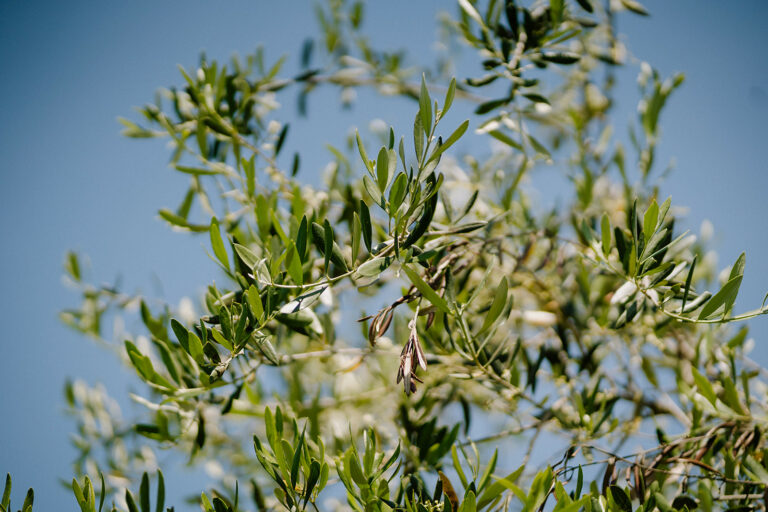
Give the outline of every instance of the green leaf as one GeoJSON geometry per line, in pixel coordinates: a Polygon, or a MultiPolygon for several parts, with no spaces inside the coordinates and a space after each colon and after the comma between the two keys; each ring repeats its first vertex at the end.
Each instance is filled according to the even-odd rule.
{"type": "Polygon", "coordinates": [[[739,275],[730,280],[710,299],[706,302],[699,315],[698,319],[707,319],[714,315],[721,306],[725,305],[724,316],[736,300],[743,276],[739,275]]]}
{"type": "Polygon", "coordinates": [[[493,301],[482,325],[478,333],[479,334],[484,332],[492,326],[504,309],[507,303],[508,284],[506,276],[503,276],[496,290],[493,301]]]}
{"type": "Polygon", "coordinates": [[[229,269],[229,265],[228,256],[224,246],[220,232],[218,220],[214,217],[211,219],[210,230],[210,237],[211,243],[214,253],[217,258],[226,269],[229,269]]]}
{"type": "Polygon", "coordinates": [[[202,508],[203,506],[205,512],[215,512],[210,502],[210,501],[204,492],[202,494],[201,492],[201,496],[202,508]]]}
{"type": "Polygon", "coordinates": [[[656,229],[658,220],[659,209],[658,205],[654,199],[651,204],[646,211],[644,215],[644,220],[643,229],[645,240],[650,240],[656,229]]]}
{"type": "Polygon", "coordinates": [[[320,463],[316,460],[312,460],[310,467],[310,471],[307,477],[304,492],[304,503],[305,507],[312,494],[313,491],[319,479],[321,471],[320,463]]]}
{"type": "Polygon", "coordinates": [[[214,508],[214,512],[231,512],[232,509],[226,505],[226,503],[219,497],[217,496],[213,498],[212,503],[214,508]]]}
{"type": "Polygon", "coordinates": [[[417,161],[421,164],[423,155],[424,147],[424,135],[422,126],[421,115],[420,110],[415,116],[413,132],[414,147],[417,158],[417,161]]]}
{"type": "Polygon", "coordinates": [[[671,206],[671,196],[665,200],[659,208],[658,221],[658,225],[663,225],[666,219],[666,217],[671,206]]]}
{"type": "MultiPolygon", "coordinates": [[[[221,345],[227,350],[231,352],[234,348],[233,341],[229,339],[231,335],[229,332],[223,333],[216,329],[212,329],[211,333],[215,341],[221,345]]],[[[219,313],[220,319],[226,318],[222,313],[225,308],[221,308],[219,313]]]]}
{"type": "Polygon", "coordinates": [[[392,259],[389,257],[376,257],[360,265],[357,269],[355,273],[356,278],[377,276],[389,267],[392,259]]]}
{"type": "Polygon", "coordinates": [[[304,430],[303,430],[295,450],[291,466],[291,470],[290,474],[292,486],[295,488],[298,476],[301,459],[301,455],[304,448],[304,442],[306,425],[304,430]]]}
{"type": "Polygon", "coordinates": [[[745,264],[745,254],[746,253],[742,252],[734,264],[732,268],[729,276],[729,280],[733,279],[744,274],[745,264]]]}
{"type": "Polygon", "coordinates": [[[204,446],[206,437],[205,428],[205,421],[202,412],[198,411],[197,418],[197,430],[195,440],[195,445],[194,445],[196,449],[202,449],[204,446]]]}
{"type": "Polygon", "coordinates": [[[286,257],[284,261],[286,266],[286,269],[292,280],[298,285],[303,285],[303,271],[301,261],[296,248],[294,242],[289,240],[288,245],[286,257]]]}
{"type": "Polygon", "coordinates": [[[422,237],[427,231],[430,226],[436,210],[438,199],[437,191],[442,183],[442,174],[436,181],[433,173],[426,178],[428,186],[431,191],[431,196],[426,199],[422,214],[406,239],[400,246],[404,249],[412,245],[422,237]]]}
{"type": "Polygon", "coordinates": [[[749,330],[747,326],[743,326],[727,343],[727,346],[732,349],[739,347],[741,347],[746,338],[749,330]]]}
{"type": "Polygon", "coordinates": [[[522,145],[517,142],[510,137],[506,134],[498,130],[493,130],[487,133],[489,135],[503,143],[519,151],[523,151],[522,145]]]}
{"type": "Polygon", "coordinates": [[[158,131],[153,131],[145,129],[133,122],[121,117],[118,117],[118,122],[122,124],[126,128],[121,131],[121,135],[132,138],[151,138],[164,135],[164,132],[158,131]]]}
{"type": "Polygon", "coordinates": [[[633,12],[645,16],[650,15],[643,5],[639,2],[635,0],[620,0],[621,4],[627,9],[633,12]]]}
{"type": "MultiPolygon", "coordinates": [[[[458,455],[458,451],[455,444],[451,448],[451,453],[453,466],[462,484],[466,489],[468,482],[466,476],[461,466],[458,455]]],[[[463,454],[463,448],[462,451],[463,454]]]]}
{"type": "Polygon", "coordinates": [[[101,482],[100,490],[100,494],[98,512],[101,512],[102,510],[106,495],[106,491],[105,482],[103,475],[104,474],[100,472],[99,477],[100,475],[100,484],[101,482]]]}
{"type": "Polygon", "coordinates": [[[279,154],[285,141],[289,129],[289,125],[287,122],[282,128],[278,136],[275,146],[274,154],[276,158],[279,154]]]}
{"type": "Polygon", "coordinates": [[[742,405],[736,386],[732,379],[728,376],[721,376],[721,382],[723,386],[724,393],[724,397],[723,401],[731,408],[739,414],[746,415],[747,413],[742,405]]]}
{"type": "Polygon", "coordinates": [[[389,182],[389,155],[388,150],[383,146],[378,153],[376,168],[377,182],[379,191],[383,194],[386,189],[389,182]]]}
{"type": "Polygon", "coordinates": [[[10,496],[12,484],[12,481],[10,473],[7,473],[5,483],[2,499],[0,502],[4,509],[8,510],[10,506],[10,496]]]}
{"type": "Polygon", "coordinates": [[[125,500],[128,507],[129,512],[139,512],[139,508],[137,506],[135,502],[135,500],[131,492],[127,489],[126,488],[125,495],[125,500]]]}
{"type": "Polygon", "coordinates": [[[685,313],[693,312],[704,304],[709,300],[712,295],[709,291],[705,291],[689,303],[683,311],[685,313]]]}
{"type": "Polygon", "coordinates": [[[31,488],[29,488],[25,497],[21,510],[23,512],[31,512],[34,501],[34,490],[31,488]]]}
{"type": "Polygon", "coordinates": [[[399,442],[391,455],[390,455],[388,459],[381,464],[376,474],[377,476],[383,473],[389,469],[400,456],[401,447],[399,442]]]}
{"type": "Polygon", "coordinates": [[[487,113],[498,108],[508,104],[512,99],[508,97],[500,98],[501,99],[490,100],[482,103],[476,107],[474,113],[477,115],[482,115],[487,113]]]}
{"type": "Polygon", "coordinates": [[[326,274],[328,273],[329,265],[330,260],[333,248],[334,240],[334,236],[332,228],[329,223],[327,219],[325,219],[323,225],[324,251],[323,249],[324,259],[324,270],[326,274]]]}
{"type": "Polygon", "coordinates": [[[258,290],[254,285],[250,285],[247,291],[247,301],[249,306],[251,310],[254,315],[260,322],[263,321],[264,314],[263,305],[261,299],[260,294],[258,290]]]}
{"type": "Polygon", "coordinates": [[[364,201],[360,200],[359,206],[360,218],[362,230],[363,239],[368,252],[371,252],[372,248],[372,226],[369,209],[368,208],[364,201]]]}
{"type": "Polygon", "coordinates": [[[451,313],[448,303],[433,290],[419,275],[417,271],[413,269],[408,265],[403,265],[402,268],[411,282],[423,296],[425,298],[441,311],[447,314],[451,313]]]}
{"type": "Polygon", "coordinates": [[[667,238],[668,228],[663,228],[654,232],[650,239],[645,237],[643,232],[643,236],[646,242],[641,255],[643,262],[652,258],[668,248],[668,245],[658,246],[667,238]]]}
{"type": "Polygon", "coordinates": [[[682,301],[681,309],[681,313],[685,312],[685,308],[689,293],[693,275],[697,259],[697,255],[695,255],[692,261],[685,283],[682,301]]]}
{"type": "Polygon", "coordinates": [[[353,212],[352,228],[351,239],[351,256],[353,267],[357,259],[359,254],[361,237],[362,231],[362,225],[359,216],[357,212],[353,212]]]}
{"type": "Polygon", "coordinates": [[[367,481],[363,473],[362,468],[358,459],[356,455],[351,450],[347,454],[347,462],[349,470],[353,480],[360,486],[367,485],[367,481]]]}
{"type": "Polygon", "coordinates": [[[602,217],[601,222],[602,248],[604,255],[608,256],[610,252],[611,248],[611,228],[610,221],[607,214],[604,213],[602,217]]]}
{"type": "Polygon", "coordinates": [[[444,143],[435,149],[427,162],[427,163],[431,162],[436,159],[445,151],[449,148],[465,133],[467,129],[469,124],[469,120],[465,120],[448,138],[444,143]]]}
{"type": "Polygon", "coordinates": [[[276,366],[280,366],[280,358],[274,348],[271,342],[267,336],[262,336],[258,337],[254,331],[254,340],[258,349],[261,353],[272,365],[276,366]]]}
{"type": "Polygon", "coordinates": [[[187,219],[194,200],[196,196],[196,191],[194,187],[190,187],[185,195],[184,199],[180,205],[177,209],[176,214],[183,219],[187,219]]]}
{"type": "Polygon", "coordinates": [[[572,52],[546,52],[548,53],[543,53],[541,58],[546,61],[558,64],[565,65],[576,63],[580,60],[580,54],[572,52]]]}
{"type": "Polygon", "coordinates": [[[482,27],[485,27],[483,20],[479,13],[472,4],[469,0],[459,0],[459,4],[461,8],[465,13],[482,27]]]}
{"type": "Polygon", "coordinates": [[[156,503],[155,512],[163,512],[163,509],[165,501],[165,490],[164,477],[162,471],[158,470],[158,486],[156,503]]]}
{"type": "Polygon", "coordinates": [[[476,512],[477,508],[476,502],[476,498],[475,494],[472,490],[468,490],[465,495],[464,499],[459,508],[459,512],[476,512]]]}
{"type": "MultiPolygon", "coordinates": [[[[742,252],[733,266],[730,273],[729,281],[743,276],[745,267],[745,253],[742,252]]],[[[725,319],[731,312],[738,293],[738,287],[725,303],[723,315],[725,319]]]]}
{"type": "Polygon", "coordinates": [[[71,278],[76,282],[80,282],[81,278],[81,272],[78,257],[76,253],[72,251],[68,251],[66,256],[65,265],[65,269],[71,278]]]}
{"type": "Polygon", "coordinates": [[[173,226],[194,232],[204,232],[209,231],[209,226],[205,225],[191,224],[184,218],[167,209],[162,209],[157,212],[163,219],[173,226]]]}
{"type": "Polygon", "coordinates": [[[757,481],[764,484],[768,483],[768,470],[765,469],[761,463],[756,460],[752,455],[747,455],[744,461],[744,465],[754,476],[757,481]]]}
{"type": "Polygon", "coordinates": [[[369,195],[373,201],[375,203],[383,208],[384,206],[384,202],[381,190],[379,188],[378,184],[371,179],[368,175],[364,175],[363,180],[364,188],[369,195]]]}
{"type": "Polygon", "coordinates": [[[272,221],[270,213],[271,210],[270,203],[267,198],[260,194],[256,198],[256,208],[255,210],[257,218],[257,223],[261,237],[265,239],[269,237],[272,221]]]}
{"type": "Polygon", "coordinates": [[[495,449],[493,454],[490,460],[487,465],[483,475],[478,482],[477,486],[478,490],[483,490],[488,482],[490,478],[496,467],[498,456],[498,449],[495,449]]]}
{"type": "Polygon", "coordinates": [[[549,159],[551,159],[551,155],[548,149],[534,137],[530,134],[526,134],[527,139],[535,151],[539,154],[544,156],[549,159]]]}
{"type": "Polygon", "coordinates": [[[314,221],[311,226],[313,241],[318,250],[326,257],[326,270],[328,258],[344,272],[348,270],[345,260],[338,245],[333,240],[333,231],[327,218],[322,227],[314,221]],[[330,251],[328,251],[328,243],[330,240],[330,251]]]}
{"type": "Polygon", "coordinates": [[[200,363],[204,361],[204,356],[203,345],[201,341],[198,337],[194,332],[189,331],[188,342],[189,349],[189,353],[196,362],[200,363]]]}
{"type": "Polygon", "coordinates": [[[401,172],[397,176],[394,181],[390,190],[389,199],[389,207],[390,215],[394,215],[405,197],[407,191],[408,177],[405,173],[401,172]]]}
{"type": "Polygon", "coordinates": [[[302,260],[302,262],[306,261],[306,257],[308,234],[308,223],[306,215],[303,215],[298,230],[295,244],[300,257],[302,260]]]}
{"type": "Polygon", "coordinates": [[[356,130],[355,134],[356,136],[356,140],[360,156],[366,168],[371,175],[373,175],[373,166],[371,162],[368,157],[365,147],[361,140],[359,133],[356,130]]]}
{"type": "Polygon", "coordinates": [[[554,25],[558,25],[562,21],[564,5],[564,0],[550,0],[550,10],[554,25]]]}
{"type": "Polygon", "coordinates": [[[180,344],[185,351],[189,352],[189,346],[188,341],[189,333],[187,329],[179,322],[175,319],[171,319],[171,326],[180,344]]]}
{"type": "Polygon", "coordinates": [[[704,376],[693,366],[691,369],[694,381],[699,392],[701,394],[714,406],[716,402],[717,398],[714,389],[711,384],[709,380],[704,376]]]}
{"type": "Polygon", "coordinates": [[[557,512],[577,512],[585,507],[586,503],[590,502],[591,497],[587,495],[562,507],[557,509],[557,512]]]}
{"type": "Polygon", "coordinates": [[[202,176],[213,175],[226,174],[225,170],[208,169],[195,167],[183,166],[177,164],[173,164],[174,169],[181,172],[186,174],[190,174],[196,176],[202,176]]]}
{"type": "Polygon", "coordinates": [[[148,474],[144,471],[141,481],[139,495],[139,499],[142,512],[150,512],[149,480],[148,474]]]}
{"type": "Polygon", "coordinates": [[[271,223],[272,227],[283,243],[283,244],[287,244],[288,240],[287,236],[285,233],[275,212],[275,210],[270,208],[269,211],[269,216],[271,223]]]}
{"type": "Polygon", "coordinates": [[[499,497],[506,487],[502,481],[503,481],[509,484],[514,484],[523,472],[526,466],[521,466],[518,469],[501,479],[494,477],[496,481],[486,488],[479,498],[477,504],[478,508],[482,509],[499,497]]]}
{"type": "Polygon", "coordinates": [[[525,93],[527,94],[523,94],[523,96],[535,103],[542,103],[548,105],[550,104],[549,100],[545,97],[539,94],[533,93],[525,93]]]}
{"type": "Polygon", "coordinates": [[[72,488],[75,495],[77,501],[80,507],[82,512],[88,512],[87,502],[79,485],[76,478],[73,478],[72,483],[72,488]]]}
{"type": "Polygon", "coordinates": [[[240,258],[245,264],[249,268],[253,271],[258,263],[259,259],[251,250],[246,247],[236,243],[234,243],[233,246],[235,251],[240,258]]]}
{"type": "Polygon", "coordinates": [[[407,169],[406,159],[405,158],[404,138],[402,135],[398,146],[398,154],[400,158],[403,169],[407,169]]]}
{"type": "Polygon", "coordinates": [[[616,485],[611,485],[609,488],[611,496],[616,504],[618,505],[622,512],[632,512],[632,505],[631,501],[623,489],[616,485]]]}
{"type": "Polygon", "coordinates": [[[456,89],[456,79],[452,78],[447,91],[441,112],[441,116],[444,116],[449,110],[453,102],[454,97],[456,89]]]}
{"type": "Polygon", "coordinates": [[[125,348],[131,362],[139,374],[145,381],[156,384],[161,387],[170,388],[172,387],[163,377],[156,373],[149,358],[141,353],[135,346],[134,344],[126,340],[125,343],[125,348]]]}
{"type": "Polygon", "coordinates": [[[419,99],[419,109],[421,126],[426,136],[429,137],[431,132],[432,124],[432,112],[431,99],[426,86],[425,75],[422,73],[422,78],[419,99]]]}
{"type": "Polygon", "coordinates": [[[321,295],[327,288],[327,286],[320,286],[308,292],[298,296],[280,308],[280,313],[287,314],[295,313],[309,307],[318,301],[321,295]]]}
{"type": "MultiPolygon", "coordinates": [[[[496,481],[505,488],[511,491],[525,504],[527,503],[528,497],[521,488],[514,483],[515,482],[507,477],[496,481]]],[[[516,472],[511,475],[513,475],[518,472],[516,472]]]]}

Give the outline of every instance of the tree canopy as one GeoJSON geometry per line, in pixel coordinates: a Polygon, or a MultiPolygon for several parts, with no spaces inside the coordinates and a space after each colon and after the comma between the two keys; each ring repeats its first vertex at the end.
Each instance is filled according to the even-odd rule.
{"type": "MultiPolygon", "coordinates": [[[[66,274],[82,300],[79,307],[61,312],[62,321],[86,335],[103,341],[134,370],[144,392],[132,396],[146,410],[142,417],[122,420],[105,390],[74,382],[65,389],[69,410],[77,420],[74,498],[82,510],[164,511],[165,485],[153,452],[175,450],[193,465],[215,464],[219,477],[214,489],[185,489],[202,510],[355,510],[361,512],[596,511],[749,510],[764,508],[768,483],[766,371],[746,356],[747,328],[733,323],[768,313],[765,302],[750,312],[733,311],[745,270],[745,254],[722,272],[713,266],[705,243],[675,227],[681,211],[660,190],[661,167],[655,159],[663,108],[684,77],[664,77],[644,63],[637,78],[642,95],[626,148],[619,142],[611,115],[616,67],[626,66],[626,50],[615,30],[616,18],[648,14],[636,0],[458,1],[454,18],[443,20],[446,47],[463,46],[472,52],[476,74],[454,78],[449,58],[424,68],[413,65],[405,52],[375,49],[366,37],[363,2],[329,0],[317,8],[320,33],[307,39],[299,57],[303,71],[291,77],[262,50],[224,64],[201,57],[197,69],[180,69],[180,84],[163,90],[132,119],[121,119],[126,137],[167,139],[172,149],[170,166],[190,179],[179,206],[157,212],[170,228],[204,238],[222,278],[207,285],[199,304],[183,309],[87,281],[78,254],[67,254],[66,274]],[[302,113],[318,88],[337,88],[340,108],[355,106],[359,88],[401,98],[413,108],[413,127],[354,132],[343,147],[329,146],[330,161],[321,174],[284,150],[290,131],[275,99],[294,99],[302,113]],[[555,206],[538,204],[531,178],[543,167],[556,167],[571,184],[567,201],[555,206]],[[143,331],[113,341],[105,324],[135,314],[142,320],[143,331]],[[456,144],[469,129],[487,138],[490,150],[458,154],[456,144]],[[473,116],[459,123],[444,122],[447,112],[458,103],[472,106],[473,116]]],[[[10,510],[10,475],[0,510],[10,510]]],[[[32,509],[32,490],[20,510],[32,509]]]]}

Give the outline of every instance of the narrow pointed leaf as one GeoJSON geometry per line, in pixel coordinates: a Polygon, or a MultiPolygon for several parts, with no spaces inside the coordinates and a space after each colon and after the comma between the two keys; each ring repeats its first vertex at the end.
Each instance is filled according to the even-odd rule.
{"type": "Polygon", "coordinates": [[[372,227],[369,209],[365,203],[361,199],[360,201],[359,207],[360,213],[360,217],[363,239],[368,252],[371,252],[372,248],[372,227]]]}
{"type": "Polygon", "coordinates": [[[602,237],[601,240],[603,253],[607,256],[610,252],[611,248],[611,228],[610,221],[607,214],[603,214],[601,221],[601,233],[602,237]]]}
{"type": "Polygon", "coordinates": [[[289,314],[298,312],[311,306],[319,300],[320,296],[327,288],[327,286],[323,286],[312,289],[308,292],[298,296],[280,308],[280,313],[289,314]]]}
{"type": "Polygon", "coordinates": [[[353,267],[357,259],[359,254],[362,230],[362,226],[360,218],[357,212],[353,212],[352,228],[351,237],[351,255],[353,267]]]}
{"type": "Polygon", "coordinates": [[[148,474],[144,472],[141,480],[139,496],[140,502],[141,512],[150,512],[149,480],[148,474]]]}
{"type": "Polygon", "coordinates": [[[505,307],[507,302],[508,284],[506,276],[503,276],[496,290],[494,298],[489,310],[487,313],[479,333],[483,333],[492,326],[502,312],[505,307]]]}
{"type": "Polygon", "coordinates": [[[164,505],[165,501],[165,488],[164,477],[162,471],[158,470],[158,483],[157,498],[156,503],[155,512],[163,512],[164,505]]]}
{"type": "Polygon", "coordinates": [[[447,91],[446,94],[442,109],[442,115],[445,115],[451,107],[455,95],[456,87],[456,79],[452,78],[447,91]]]}
{"type": "Polygon", "coordinates": [[[725,305],[726,309],[734,304],[743,276],[739,275],[729,281],[711,298],[706,302],[699,315],[698,319],[709,319],[721,306],[725,305]]]}
{"type": "Polygon", "coordinates": [[[469,120],[465,120],[443,143],[443,144],[434,150],[427,163],[431,162],[437,158],[445,151],[449,148],[465,133],[467,129],[469,124],[469,120]]]}
{"type": "Polygon", "coordinates": [[[386,189],[389,179],[388,173],[389,171],[389,159],[388,150],[384,147],[382,147],[379,152],[377,159],[376,170],[377,182],[379,191],[383,194],[386,189]]]}
{"type": "Polygon", "coordinates": [[[421,88],[419,98],[419,107],[421,126],[426,136],[429,137],[432,126],[432,111],[431,100],[426,85],[425,76],[422,74],[421,88]]]}
{"type": "Polygon", "coordinates": [[[356,136],[356,140],[359,152],[365,166],[369,173],[373,175],[373,167],[369,159],[363,143],[358,132],[356,130],[355,134],[356,136]]]}
{"type": "Polygon", "coordinates": [[[211,219],[210,230],[210,241],[215,255],[224,267],[228,269],[229,265],[228,257],[221,235],[218,221],[215,217],[211,219]]]}
{"type": "Polygon", "coordinates": [[[424,297],[438,309],[446,314],[450,314],[450,308],[447,302],[432,289],[420,276],[417,271],[404,264],[402,268],[411,282],[424,297]]]}

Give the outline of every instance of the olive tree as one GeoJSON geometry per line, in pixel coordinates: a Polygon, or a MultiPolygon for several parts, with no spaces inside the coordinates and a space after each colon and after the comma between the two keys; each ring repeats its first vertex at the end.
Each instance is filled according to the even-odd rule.
{"type": "MultiPolygon", "coordinates": [[[[635,0],[555,0],[532,2],[458,0],[454,18],[443,20],[446,45],[468,47],[475,61],[472,77],[453,79],[448,59],[423,69],[412,65],[404,53],[374,49],[365,35],[363,3],[331,0],[316,10],[321,32],[303,45],[301,74],[289,76],[261,50],[225,65],[202,57],[197,69],[182,69],[179,85],[164,90],[132,120],[122,119],[127,137],[168,139],[172,168],[190,179],[179,206],[158,211],[170,228],[203,238],[222,277],[207,287],[194,315],[158,301],[86,282],[77,254],[67,255],[66,270],[83,303],[60,316],[67,325],[107,343],[135,372],[144,392],[133,397],[146,411],[138,418],[120,421],[104,389],[68,383],[67,403],[77,422],[74,495],[82,511],[113,509],[146,512],[164,509],[164,480],[152,453],[173,450],[195,467],[214,462],[222,468],[214,489],[184,489],[203,510],[355,510],[361,512],[592,511],[749,510],[764,507],[768,482],[766,372],[746,356],[747,329],[732,323],[768,313],[766,305],[744,314],[733,310],[745,268],[744,254],[723,273],[713,267],[706,245],[677,227],[680,210],[661,194],[656,156],[661,111],[683,76],[662,77],[645,64],[638,72],[642,99],[625,148],[617,140],[611,117],[616,67],[626,66],[626,51],[614,30],[615,18],[647,14],[635,0]],[[296,98],[302,112],[318,88],[337,88],[341,107],[354,103],[357,88],[397,97],[412,107],[413,124],[402,133],[393,127],[381,138],[367,131],[353,133],[342,147],[329,147],[331,160],[319,184],[309,184],[300,154],[282,154],[289,131],[275,98],[296,98]],[[531,179],[542,167],[554,167],[569,179],[568,199],[554,208],[538,204],[531,179]],[[125,315],[139,315],[143,330],[119,340],[108,339],[104,324],[125,315]],[[469,129],[485,137],[491,150],[458,155],[455,144],[469,129]],[[459,124],[443,120],[453,105],[471,106],[472,116],[459,124]]],[[[11,510],[6,491],[0,510],[11,510]]],[[[32,491],[21,510],[32,509],[32,491]]]]}

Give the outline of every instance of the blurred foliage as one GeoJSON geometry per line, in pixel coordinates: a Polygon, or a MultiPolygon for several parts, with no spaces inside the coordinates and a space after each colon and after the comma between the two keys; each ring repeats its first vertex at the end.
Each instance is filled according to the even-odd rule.
{"type": "MultiPolygon", "coordinates": [[[[186,455],[191,466],[216,465],[217,489],[192,498],[204,511],[289,509],[431,512],[512,510],[565,512],[592,511],[751,510],[765,507],[768,468],[765,370],[748,359],[748,329],[735,330],[728,324],[767,313],[766,305],[745,314],[732,311],[745,270],[744,254],[719,276],[704,242],[675,228],[680,210],[660,197],[655,157],[662,109],[684,77],[663,78],[644,63],[638,80],[642,99],[625,148],[617,140],[611,120],[616,67],[627,63],[627,52],[614,30],[616,17],[648,14],[636,0],[458,1],[454,18],[442,17],[445,48],[472,52],[476,74],[456,80],[449,54],[425,69],[413,64],[402,50],[375,50],[365,36],[364,3],[330,0],[316,9],[321,33],[303,44],[300,74],[289,76],[261,50],[226,65],[203,58],[196,69],[181,69],[182,85],[159,92],[156,102],[141,108],[139,121],[121,120],[129,137],[164,137],[172,146],[171,168],[190,179],[179,206],[158,213],[173,229],[203,236],[224,279],[208,286],[199,304],[177,308],[88,283],[78,255],[67,255],[66,274],[82,295],[81,305],[60,315],[65,323],[113,348],[146,386],[132,397],[147,410],[139,419],[125,420],[104,390],[70,382],[65,395],[79,428],[73,440],[80,453],[73,490],[82,511],[97,509],[93,481],[100,481],[99,511],[107,498],[115,509],[146,512],[164,508],[164,483],[153,452],[169,449],[186,455]],[[304,182],[301,153],[283,155],[291,131],[279,118],[279,99],[295,98],[303,115],[315,89],[338,88],[342,108],[355,104],[357,88],[403,98],[415,111],[412,132],[355,133],[342,148],[328,146],[332,158],[317,186],[304,182]],[[566,176],[572,192],[560,207],[543,207],[534,200],[537,170],[553,166],[566,176]],[[137,312],[144,331],[115,341],[104,338],[105,322],[137,312]],[[470,129],[488,142],[489,151],[454,157],[453,146],[470,129]],[[454,102],[475,112],[459,124],[443,122],[454,102]],[[157,473],[157,499],[151,501],[148,473],[157,473]],[[249,487],[249,500],[239,500],[240,482],[249,487]]],[[[7,491],[0,510],[11,510],[7,491]]],[[[21,510],[32,508],[32,491],[21,510]]]]}

